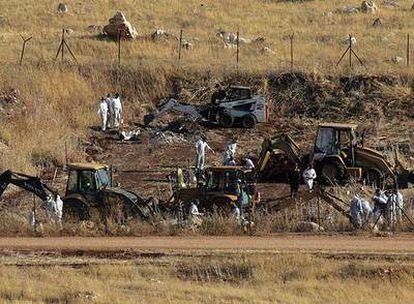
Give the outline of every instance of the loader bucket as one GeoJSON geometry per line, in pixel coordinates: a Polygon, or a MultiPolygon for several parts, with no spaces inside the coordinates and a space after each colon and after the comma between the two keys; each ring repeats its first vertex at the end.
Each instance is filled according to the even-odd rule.
{"type": "Polygon", "coordinates": [[[143,121],[145,126],[149,125],[155,118],[155,115],[152,113],[145,115],[143,121]]]}

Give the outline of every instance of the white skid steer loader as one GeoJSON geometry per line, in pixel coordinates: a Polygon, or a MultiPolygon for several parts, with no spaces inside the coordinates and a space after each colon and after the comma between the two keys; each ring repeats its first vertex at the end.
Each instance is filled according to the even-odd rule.
{"type": "Polygon", "coordinates": [[[217,124],[223,127],[229,128],[240,124],[245,128],[252,128],[258,123],[264,123],[268,121],[268,109],[266,99],[263,95],[252,95],[250,87],[235,86],[231,86],[224,92],[222,100],[212,100],[212,104],[198,106],[182,103],[174,99],[170,99],[158,106],[155,111],[149,114],[144,117],[144,125],[148,125],[154,120],[163,114],[169,112],[178,112],[190,117],[192,119],[217,124]]]}

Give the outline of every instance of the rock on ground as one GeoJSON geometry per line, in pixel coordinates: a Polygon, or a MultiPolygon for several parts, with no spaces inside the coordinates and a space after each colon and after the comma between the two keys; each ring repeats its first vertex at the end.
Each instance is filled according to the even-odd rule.
{"type": "Polygon", "coordinates": [[[300,232],[317,232],[324,231],[324,228],[313,222],[309,222],[303,221],[304,222],[299,222],[297,226],[297,231],[300,232]]]}
{"type": "Polygon", "coordinates": [[[167,40],[172,36],[169,33],[162,29],[156,29],[151,35],[151,40],[155,41],[162,40],[167,40]]]}
{"type": "Polygon", "coordinates": [[[277,53],[268,47],[262,47],[261,52],[264,55],[268,55],[275,54],[277,53]]]}
{"type": "Polygon", "coordinates": [[[376,2],[363,1],[361,4],[361,12],[365,13],[369,13],[374,14],[376,13],[378,9],[376,4],[374,3],[376,2]]]}
{"type": "Polygon", "coordinates": [[[381,4],[384,6],[391,7],[395,7],[393,8],[400,7],[400,5],[398,1],[396,0],[383,0],[381,4]]]}
{"type": "Polygon", "coordinates": [[[87,28],[88,31],[92,33],[95,32],[102,32],[102,27],[98,25],[92,24],[93,25],[89,25],[87,28]]]}
{"type": "Polygon", "coordinates": [[[0,26],[3,26],[6,22],[6,18],[4,16],[0,16],[0,26]]]}
{"type": "Polygon", "coordinates": [[[404,59],[400,56],[393,56],[392,58],[392,62],[396,63],[400,63],[403,62],[404,59]]]}
{"type": "Polygon", "coordinates": [[[174,144],[186,143],[187,141],[182,134],[177,134],[173,132],[169,131],[164,131],[166,132],[158,132],[150,139],[150,143],[155,145],[174,144]]]}
{"type": "Polygon", "coordinates": [[[57,11],[60,13],[67,13],[68,11],[68,7],[67,5],[63,3],[59,3],[57,7],[57,11]]]}
{"type": "Polygon", "coordinates": [[[380,18],[376,18],[373,23],[372,26],[374,27],[378,27],[382,25],[382,22],[380,18]]]}
{"type": "Polygon", "coordinates": [[[344,39],[344,44],[350,45],[348,44],[351,43],[351,45],[355,45],[357,43],[357,39],[356,38],[352,36],[350,38],[348,35],[348,37],[344,39]]]}
{"type": "Polygon", "coordinates": [[[109,37],[114,38],[118,38],[119,33],[120,34],[122,39],[135,39],[137,35],[137,31],[136,30],[127,20],[123,12],[119,11],[113,16],[113,17],[109,19],[109,23],[103,28],[103,33],[109,37]]]}
{"type": "Polygon", "coordinates": [[[7,104],[18,103],[20,95],[20,91],[17,89],[16,89],[13,88],[6,91],[0,92],[0,104],[7,104]]]}

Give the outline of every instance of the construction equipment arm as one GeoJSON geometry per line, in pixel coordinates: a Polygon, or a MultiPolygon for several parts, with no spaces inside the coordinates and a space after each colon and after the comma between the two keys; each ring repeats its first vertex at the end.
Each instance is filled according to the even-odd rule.
{"type": "Polygon", "coordinates": [[[165,103],[157,107],[157,109],[153,112],[149,114],[144,117],[144,125],[148,125],[149,124],[158,117],[169,111],[174,111],[182,113],[186,115],[188,115],[195,119],[199,119],[202,118],[202,117],[195,107],[192,105],[187,104],[183,104],[174,99],[171,98],[165,103]]]}
{"type": "Polygon", "coordinates": [[[37,196],[43,201],[46,201],[50,193],[56,196],[57,192],[45,184],[40,178],[18,173],[13,172],[8,170],[0,175],[0,198],[4,192],[9,184],[12,184],[25,190],[33,193],[37,196]]]}

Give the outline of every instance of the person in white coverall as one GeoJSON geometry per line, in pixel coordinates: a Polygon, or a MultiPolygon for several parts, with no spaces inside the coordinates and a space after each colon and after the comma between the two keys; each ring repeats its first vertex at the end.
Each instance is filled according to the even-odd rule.
{"type": "Polygon", "coordinates": [[[200,203],[201,202],[197,199],[196,199],[192,202],[191,203],[189,208],[189,212],[188,216],[189,222],[193,227],[196,227],[201,226],[202,222],[202,218],[203,214],[199,212],[198,207],[200,203]]]}
{"type": "Polygon", "coordinates": [[[235,138],[233,138],[228,144],[226,148],[226,151],[229,151],[229,155],[233,157],[234,159],[235,157],[237,146],[237,139],[235,138]]]}
{"type": "Polygon", "coordinates": [[[98,112],[100,116],[101,120],[101,129],[104,133],[106,131],[108,119],[108,106],[106,100],[103,98],[102,98],[100,103],[98,112]]]}
{"type": "Polygon", "coordinates": [[[396,189],[395,189],[391,191],[387,201],[387,205],[389,212],[390,223],[393,225],[402,221],[402,215],[403,215],[402,211],[404,203],[402,194],[396,189]]]}
{"type": "Polygon", "coordinates": [[[107,94],[107,97],[105,98],[106,104],[107,102],[108,111],[107,128],[109,128],[113,127],[114,114],[113,111],[113,101],[110,94],[107,94]]]}
{"type": "Polygon", "coordinates": [[[121,126],[122,118],[122,106],[120,98],[120,96],[117,92],[114,96],[114,97],[112,100],[113,104],[114,122],[114,128],[119,128],[120,124],[121,126]]]}
{"type": "Polygon", "coordinates": [[[210,150],[213,154],[214,153],[213,149],[208,145],[204,136],[202,136],[195,144],[197,156],[196,157],[196,169],[197,171],[201,171],[204,169],[205,159],[205,153],[206,149],[210,150]]]}
{"type": "Polygon", "coordinates": [[[224,166],[229,166],[230,164],[231,159],[233,159],[234,160],[236,152],[237,145],[237,141],[234,137],[233,139],[231,139],[227,145],[223,155],[223,159],[222,164],[224,166]]]}
{"type": "Polygon", "coordinates": [[[368,201],[362,198],[361,198],[359,194],[355,194],[352,200],[351,201],[351,222],[356,229],[361,228],[371,220],[373,214],[373,210],[372,207],[368,201]]]}
{"type": "Polygon", "coordinates": [[[303,175],[302,175],[307,188],[309,192],[312,192],[313,190],[314,180],[316,179],[317,175],[316,176],[316,171],[314,170],[312,165],[309,165],[307,169],[304,170],[303,175]]]}
{"type": "Polygon", "coordinates": [[[250,171],[253,171],[255,168],[253,161],[248,157],[247,157],[243,160],[245,160],[245,163],[244,168],[250,171]]]}

